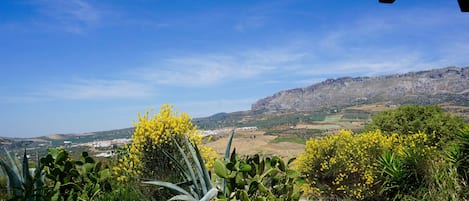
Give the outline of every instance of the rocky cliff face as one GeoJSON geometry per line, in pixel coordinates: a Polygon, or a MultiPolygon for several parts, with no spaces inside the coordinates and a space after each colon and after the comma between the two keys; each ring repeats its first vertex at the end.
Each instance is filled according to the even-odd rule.
{"type": "Polygon", "coordinates": [[[451,101],[461,104],[469,102],[469,67],[460,68],[458,67],[449,67],[447,68],[385,76],[373,77],[361,77],[353,78],[347,77],[336,79],[331,79],[303,88],[299,88],[282,91],[258,101],[252,105],[252,111],[262,111],[266,112],[285,111],[313,111],[337,107],[343,107],[366,103],[373,103],[386,101],[395,104],[413,103],[428,104],[433,104],[451,101]]]}

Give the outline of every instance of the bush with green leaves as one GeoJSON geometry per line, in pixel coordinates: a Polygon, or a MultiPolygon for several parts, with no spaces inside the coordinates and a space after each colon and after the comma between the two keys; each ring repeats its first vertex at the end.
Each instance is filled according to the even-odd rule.
{"type": "Polygon", "coordinates": [[[46,187],[44,197],[53,200],[90,200],[97,199],[101,194],[111,191],[110,178],[111,174],[109,168],[103,166],[101,162],[96,162],[87,152],[83,152],[79,160],[72,159],[67,151],[63,149],[53,149],[51,148],[48,155],[40,159],[41,167],[45,174],[46,182],[45,180],[46,187]]]}
{"type": "Polygon", "coordinates": [[[385,133],[391,134],[392,133],[398,133],[404,135],[412,134],[421,132],[428,134],[432,144],[438,144],[442,140],[441,144],[453,140],[458,135],[459,135],[464,128],[464,120],[460,117],[444,112],[442,108],[438,106],[431,106],[407,105],[406,106],[402,106],[396,109],[387,110],[379,113],[372,117],[371,123],[365,126],[364,131],[372,131],[379,129],[385,133]]]}
{"type": "Polygon", "coordinates": [[[226,186],[218,196],[219,200],[239,200],[243,201],[260,200],[299,200],[301,193],[300,184],[301,186],[303,180],[299,178],[299,173],[290,167],[292,160],[286,163],[280,158],[276,156],[270,157],[261,157],[257,154],[243,158],[239,158],[234,150],[229,161],[223,161],[219,160],[215,162],[214,168],[216,175],[226,181],[226,186]]]}

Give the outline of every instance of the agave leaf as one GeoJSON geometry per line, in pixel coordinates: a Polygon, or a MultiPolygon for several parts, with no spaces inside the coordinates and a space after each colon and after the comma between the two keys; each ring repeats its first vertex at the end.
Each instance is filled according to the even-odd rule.
{"type": "MultiPolygon", "coordinates": [[[[235,129],[232,129],[232,131],[229,137],[227,146],[225,152],[225,161],[231,160],[230,159],[230,153],[233,137],[234,137],[235,129]]],[[[227,179],[223,178],[222,183],[222,192],[225,196],[226,192],[226,180],[227,179]]],[[[232,155],[232,156],[236,154],[236,149],[234,149],[232,155]]]]}
{"type": "Polygon", "coordinates": [[[144,181],[142,183],[155,185],[165,187],[172,190],[180,193],[184,195],[191,196],[192,196],[191,194],[182,188],[172,183],[160,181],[144,181]]]}
{"type": "Polygon", "coordinates": [[[190,143],[195,150],[199,163],[200,166],[202,170],[205,181],[207,188],[207,189],[211,189],[213,187],[211,183],[210,175],[206,167],[205,163],[201,154],[200,151],[197,146],[190,143]]]}
{"type": "Polygon", "coordinates": [[[199,200],[202,201],[209,201],[213,198],[217,196],[218,190],[216,188],[212,188],[199,200]]]}
{"type": "Polygon", "coordinates": [[[178,149],[182,156],[184,160],[186,165],[188,168],[191,179],[194,183],[194,189],[196,192],[196,196],[201,194],[200,189],[196,187],[197,183],[197,179],[195,175],[194,169],[191,164],[187,156],[187,155],[176,140],[173,137],[173,140],[178,148],[178,149]]]}
{"type": "Polygon", "coordinates": [[[20,174],[18,166],[16,162],[13,158],[8,150],[4,147],[4,149],[9,160],[11,165],[11,168],[15,174],[19,176],[20,174]]]}
{"type": "Polygon", "coordinates": [[[0,164],[4,169],[9,179],[9,185],[12,190],[13,188],[13,193],[14,197],[21,197],[23,193],[22,189],[22,183],[18,175],[2,160],[0,160],[0,164]]]}
{"type": "Polygon", "coordinates": [[[180,173],[184,176],[182,177],[186,178],[186,181],[192,181],[195,183],[197,182],[195,181],[194,181],[191,178],[189,174],[188,175],[186,168],[185,170],[181,163],[177,160],[171,155],[164,150],[162,150],[163,154],[169,158],[176,166],[180,171],[180,173]]]}
{"type": "Polygon", "coordinates": [[[233,138],[234,134],[234,129],[232,129],[232,131],[228,139],[228,143],[225,151],[225,160],[228,160],[230,156],[230,152],[233,138]]]}
{"type": "Polygon", "coordinates": [[[177,195],[173,197],[168,200],[169,201],[177,200],[190,201],[197,201],[194,197],[185,195],[177,195]]]}
{"type": "Polygon", "coordinates": [[[208,192],[207,187],[203,173],[203,171],[200,164],[201,164],[196,154],[196,152],[194,148],[190,142],[189,141],[186,135],[185,138],[184,138],[187,145],[195,163],[195,166],[198,172],[198,176],[202,187],[203,194],[205,194],[208,192]]]}

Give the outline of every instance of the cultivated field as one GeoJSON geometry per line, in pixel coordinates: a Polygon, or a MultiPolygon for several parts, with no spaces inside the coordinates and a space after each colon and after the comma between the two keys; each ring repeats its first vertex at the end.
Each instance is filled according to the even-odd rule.
{"type": "MultiPolygon", "coordinates": [[[[236,148],[236,152],[241,155],[250,155],[258,153],[268,155],[276,155],[280,156],[284,158],[290,158],[294,157],[298,155],[304,151],[304,146],[305,145],[291,142],[283,142],[277,143],[271,142],[278,136],[272,136],[264,135],[264,131],[236,131],[233,141],[232,148],[236,148]]],[[[212,141],[206,144],[208,146],[213,148],[218,153],[220,157],[223,157],[226,148],[228,137],[226,134],[224,137],[212,141]]]]}

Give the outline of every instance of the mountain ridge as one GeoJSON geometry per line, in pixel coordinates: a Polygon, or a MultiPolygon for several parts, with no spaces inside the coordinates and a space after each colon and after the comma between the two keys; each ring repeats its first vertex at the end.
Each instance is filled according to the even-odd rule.
{"type": "Polygon", "coordinates": [[[444,68],[398,74],[370,77],[345,77],[334,79],[329,79],[306,87],[284,90],[262,99],[252,104],[251,111],[256,112],[260,112],[273,113],[281,111],[316,111],[338,107],[345,107],[368,103],[387,102],[391,104],[436,104],[449,101],[455,104],[468,104],[469,96],[469,67],[447,67],[444,68]]]}

